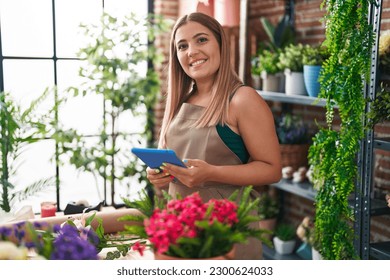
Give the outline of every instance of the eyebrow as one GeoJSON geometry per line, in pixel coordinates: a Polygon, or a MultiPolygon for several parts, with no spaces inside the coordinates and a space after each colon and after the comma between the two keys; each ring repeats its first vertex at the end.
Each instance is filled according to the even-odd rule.
{"type": "MultiPolygon", "coordinates": [[[[208,36],[209,36],[209,34],[202,32],[196,34],[191,38],[194,39],[198,37],[203,35],[208,36]]],[[[179,41],[175,44],[178,44],[184,41],[185,41],[187,40],[183,39],[179,41]]]]}

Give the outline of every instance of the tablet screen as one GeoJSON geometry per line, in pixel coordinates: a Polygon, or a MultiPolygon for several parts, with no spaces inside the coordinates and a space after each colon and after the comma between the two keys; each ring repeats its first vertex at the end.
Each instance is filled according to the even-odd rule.
{"type": "Polygon", "coordinates": [[[168,163],[176,165],[183,167],[186,167],[184,163],[179,159],[174,151],[169,149],[142,148],[132,148],[132,153],[134,154],[142,160],[145,164],[151,168],[157,168],[161,167],[163,163],[168,163]]]}

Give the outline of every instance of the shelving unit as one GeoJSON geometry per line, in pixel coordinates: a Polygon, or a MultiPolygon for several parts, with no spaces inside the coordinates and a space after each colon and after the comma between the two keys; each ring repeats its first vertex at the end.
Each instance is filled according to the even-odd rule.
{"type": "MultiPolygon", "coordinates": [[[[390,138],[375,138],[372,130],[366,132],[365,138],[361,142],[357,163],[359,171],[359,180],[357,180],[355,192],[350,201],[350,205],[354,210],[355,221],[354,223],[355,241],[354,246],[359,256],[363,259],[390,259],[390,241],[375,243],[370,243],[370,220],[372,216],[390,215],[390,210],[385,201],[372,198],[373,180],[373,150],[378,149],[390,151],[390,138]]],[[[371,57],[371,75],[369,83],[366,84],[366,89],[364,94],[367,99],[374,100],[377,87],[376,75],[377,77],[378,44],[381,18],[382,4],[382,0],[375,0],[370,6],[370,23],[372,24],[374,33],[376,37],[376,41],[373,47],[371,57]]],[[[294,104],[324,107],[326,104],[326,100],[300,95],[288,95],[281,93],[262,91],[258,90],[258,92],[265,100],[294,104]]],[[[308,199],[314,201],[316,193],[312,186],[309,182],[299,183],[294,183],[289,180],[284,179],[272,186],[285,192],[289,192],[308,199]]],[[[299,259],[298,255],[281,256],[276,254],[272,249],[265,246],[264,252],[264,256],[271,259],[282,258],[280,259],[291,258],[299,259]]],[[[366,109],[367,113],[370,109],[370,102],[367,102],[366,109]]]]}
{"type": "MultiPolygon", "coordinates": [[[[385,215],[390,215],[390,208],[386,205],[385,201],[376,200],[371,198],[373,189],[373,167],[374,149],[390,151],[390,139],[384,139],[374,138],[374,130],[368,130],[363,141],[362,139],[358,163],[359,171],[361,180],[359,180],[356,188],[355,223],[355,247],[357,251],[362,259],[390,259],[390,241],[377,243],[371,243],[370,236],[371,228],[370,221],[372,216],[385,215]]],[[[377,86],[378,44],[379,38],[382,7],[382,0],[377,0],[370,4],[370,16],[369,20],[373,27],[373,33],[377,37],[371,53],[371,74],[369,82],[366,85],[365,98],[369,100],[375,100],[376,96],[377,86]]],[[[367,102],[365,110],[366,112],[370,111],[371,102],[367,102]]]]}
{"type": "MultiPolygon", "coordinates": [[[[322,99],[312,97],[305,95],[287,95],[284,93],[273,92],[257,90],[257,91],[265,100],[293,104],[314,106],[325,107],[326,101],[322,99]]],[[[315,201],[316,192],[313,188],[312,184],[307,180],[301,183],[295,183],[291,180],[286,179],[282,179],[277,183],[270,185],[273,187],[278,189],[282,191],[281,201],[283,201],[283,192],[287,192],[307,199],[311,201],[315,201]]],[[[274,249],[267,246],[268,245],[263,244],[263,253],[264,259],[273,260],[303,260],[299,255],[295,253],[286,255],[281,255],[277,253],[274,249]]]]}

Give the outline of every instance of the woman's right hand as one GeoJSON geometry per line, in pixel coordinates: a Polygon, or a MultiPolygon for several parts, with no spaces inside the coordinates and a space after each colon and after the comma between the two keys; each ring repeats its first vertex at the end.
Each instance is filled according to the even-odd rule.
{"type": "Polygon", "coordinates": [[[165,172],[162,170],[158,169],[154,169],[147,167],[146,172],[147,170],[147,177],[151,184],[156,188],[163,188],[167,186],[172,180],[173,178],[170,174],[165,172]]]}

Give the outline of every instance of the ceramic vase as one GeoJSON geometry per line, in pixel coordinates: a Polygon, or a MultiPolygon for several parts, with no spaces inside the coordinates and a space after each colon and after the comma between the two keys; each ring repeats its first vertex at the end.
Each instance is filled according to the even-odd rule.
{"type": "Polygon", "coordinates": [[[294,250],[296,244],[296,240],[294,240],[284,241],[275,236],[273,239],[275,250],[278,254],[283,255],[291,254],[294,250]]]}
{"type": "Polygon", "coordinates": [[[286,69],[284,73],[285,73],[285,93],[288,95],[307,95],[306,88],[305,88],[303,72],[293,72],[288,69],[286,69]]]}
{"type": "Polygon", "coordinates": [[[305,87],[309,96],[314,97],[318,97],[318,95],[320,91],[320,84],[318,80],[320,73],[321,69],[321,65],[304,65],[304,70],[303,75],[304,73],[304,79],[305,87]]]}

